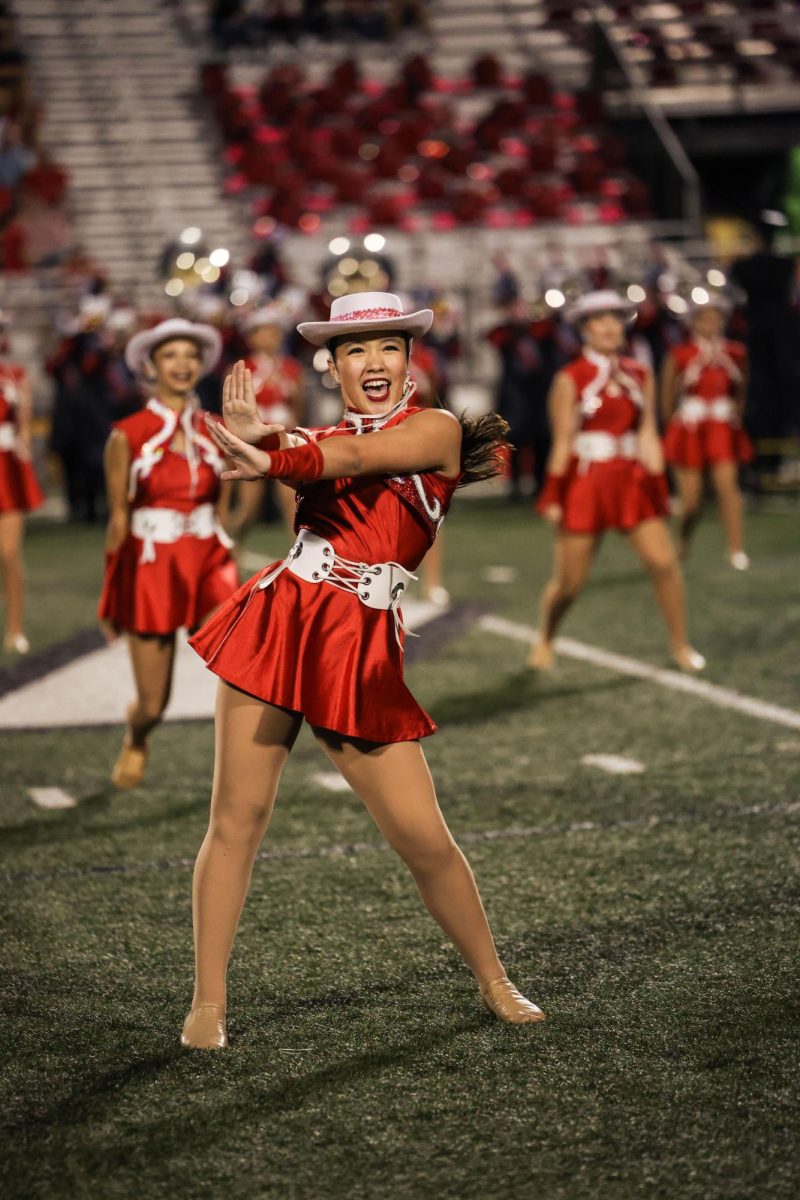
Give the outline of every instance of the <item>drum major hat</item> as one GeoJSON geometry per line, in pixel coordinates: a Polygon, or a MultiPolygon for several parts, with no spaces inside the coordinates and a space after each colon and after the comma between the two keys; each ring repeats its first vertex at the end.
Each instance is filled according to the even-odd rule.
{"type": "Polygon", "coordinates": [[[593,315],[610,312],[619,315],[623,321],[628,322],[636,316],[637,308],[633,303],[619,293],[612,289],[603,289],[585,293],[569,306],[565,315],[572,324],[579,324],[584,320],[593,315]]]}
{"type": "Polygon", "coordinates": [[[200,349],[203,373],[208,374],[219,361],[222,350],[222,337],[218,330],[210,325],[192,322],[183,318],[170,318],[149,329],[139,332],[130,339],[125,348],[125,361],[131,371],[138,374],[155,349],[166,342],[178,339],[190,340],[196,343],[200,349]]]}
{"type": "Polygon", "coordinates": [[[314,346],[324,347],[334,338],[348,334],[387,331],[407,333],[410,337],[421,336],[430,329],[434,316],[432,310],[424,309],[404,314],[400,298],[390,292],[359,292],[334,299],[328,321],[304,322],[297,327],[299,333],[314,346]]]}

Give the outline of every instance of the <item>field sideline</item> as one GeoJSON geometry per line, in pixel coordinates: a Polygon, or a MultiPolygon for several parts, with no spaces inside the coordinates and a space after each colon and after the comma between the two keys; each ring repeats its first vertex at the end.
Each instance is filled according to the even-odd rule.
{"type": "MultiPolygon", "coordinates": [[[[441,726],[425,746],[444,810],[473,863],[508,971],[549,1016],[544,1027],[501,1027],[480,1009],[469,975],[424,911],[402,865],[384,848],[355,796],[326,790],[317,776],[328,767],[305,731],[290,762],[240,930],[230,979],[230,1052],[189,1056],[176,1043],[191,991],[190,867],[205,827],[213,749],[210,722],[178,722],[158,731],[147,788],[119,795],[106,782],[121,734],[106,727],[2,733],[2,889],[3,1194],[10,1197],[383,1199],[543,1197],[547,1200],[788,1200],[797,1193],[798,1052],[797,947],[800,731],[567,656],[548,679],[533,678],[523,667],[525,647],[475,619],[470,627],[410,668],[410,685],[441,726]],[[60,787],[78,802],[68,811],[42,811],[31,802],[30,788],[60,787]],[[601,752],[633,758],[643,771],[612,776],[583,760],[601,752]]],[[[708,682],[798,713],[798,515],[788,510],[749,517],[752,572],[737,576],[723,561],[720,531],[710,518],[701,527],[687,575],[693,641],[709,658],[708,682]]],[[[471,601],[495,618],[528,626],[549,565],[548,534],[528,511],[489,499],[457,504],[445,532],[449,584],[456,603],[471,601]],[[517,567],[512,583],[491,583],[492,566],[517,567]]],[[[101,572],[100,531],[37,524],[29,530],[30,634],[35,653],[90,626],[101,572]]],[[[564,629],[569,638],[660,668],[669,666],[646,582],[621,539],[608,539],[585,596],[564,629]]],[[[286,537],[272,528],[255,536],[250,549],[277,556],[286,537]]]]}

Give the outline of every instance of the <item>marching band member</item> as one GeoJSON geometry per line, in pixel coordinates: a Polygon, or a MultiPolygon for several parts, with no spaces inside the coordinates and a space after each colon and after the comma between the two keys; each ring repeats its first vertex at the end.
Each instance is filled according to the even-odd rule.
{"type": "Polygon", "coordinates": [[[657,430],[652,373],[634,360],[620,356],[627,320],[635,315],[635,307],[611,289],[586,293],[573,305],[571,315],[580,330],[584,344],[583,354],[558,372],[551,391],[550,408],[554,439],[545,484],[537,507],[556,529],[555,570],[541,597],[539,638],[530,655],[529,665],[536,669],[551,669],[555,660],[553,643],[559,625],[584,586],[598,545],[607,529],[622,530],[648,570],[668,630],[672,657],[681,670],[694,673],[706,666],[703,658],[687,640],[683,579],[665,520],[668,506],[663,453],[657,430]]]}
{"type": "Polygon", "coordinates": [[[688,554],[690,538],[701,512],[704,472],[709,471],[717,497],[728,546],[729,563],[737,570],[747,570],[750,564],[743,547],[742,500],[738,479],[738,465],[753,460],[753,448],[741,422],[746,392],[746,351],[743,344],[723,339],[727,301],[716,295],[707,304],[694,306],[691,317],[691,338],[669,351],[663,364],[661,382],[663,416],[667,425],[664,443],[666,458],[674,470],[681,503],[679,552],[682,558],[688,554]]]}
{"type": "Polygon", "coordinates": [[[473,876],[442,815],[419,741],[436,728],[405,686],[402,669],[404,631],[400,606],[407,583],[434,539],[458,486],[495,474],[505,425],[494,415],[460,422],[446,411],[420,409],[410,403],[414,391],[408,373],[410,341],[431,327],[431,310],[406,313],[394,294],[363,292],[334,300],[329,320],[301,324],[298,331],[315,346],[329,348],[331,374],[341,389],[345,412],[339,425],[329,429],[277,431],[259,421],[250,374],[238,363],[225,385],[222,426],[209,417],[209,428],[218,447],[236,466],[225,476],[237,479],[282,478],[298,488],[297,538],[285,560],[266,568],[238,592],[191,641],[220,680],[217,711],[217,752],[209,828],[197,859],[194,878],[195,994],[180,1040],[187,1048],[212,1049],[226,1046],[226,970],[258,847],[269,823],[281,772],[305,718],[325,753],[360,797],[385,837],[409,866],[425,903],[475,973],[483,1001],[501,1020],[528,1024],[544,1015],[513,987],[500,963],[473,876]]]}
{"type": "MultiPolygon", "coordinates": [[[[244,361],[251,374],[259,417],[266,424],[295,425],[300,417],[302,368],[298,360],[281,352],[287,325],[285,310],[277,303],[273,302],[248,314],[242,325],[249,352],[244,361]]],[[[294,516],[295,500],[293,491],[282,483],[265,480],[237,484],[236,504],[232,508],[229,523],[231,535],[238,541],[259,516],[267,487],[272,485],[285,522],[291,531],[294,516]]]]}
{"type": "Polygon", "coordinates": [[[32,399],[30,384],[24,367],[10,360],[8,336],[9,322],[7,315],[0,312],[0,567],[5,605],[4,650],[9,653],[26,654],[30,648],[23,626],[24,586],[24,570],[21,551],[24,531],[25,514],[40,505],[44,499],[31,462],[31,433],[32,399]]]}
{"type": "Polygon", "coordinates": [[[99,608],[100,624],[109,639],[126,632],[137,695],[128,710],[124,742],[111,778],[120,789],[138,786],[145,774],[148,735],[159,722],[169,700],[175,652],[175,633],[182,626],[194,631],[210,613],[234,593],[239,583],[228,540],[218,521],[224,460],[207,434],[194,390],[199,378],[213,368],[220,354],[221,337],[215,328],[174,317],[134,336],[126,345],[125,360],[135,374],[143,373],[152,387],[152,396],[143,409],[117,423],[107,443],[105,461],[109,508],[106,573],[99,608]]]}

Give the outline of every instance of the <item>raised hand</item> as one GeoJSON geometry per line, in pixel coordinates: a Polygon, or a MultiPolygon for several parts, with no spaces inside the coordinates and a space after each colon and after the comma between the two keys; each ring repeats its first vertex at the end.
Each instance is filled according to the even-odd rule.
{"type": "Polygon", "coordinates": [[[222,407],[225,426],[237,437],[244,442],[254,445],[259,443],[264,437],[286,431],[283,425],[268,425],[261,421],[258,413],[251,371],[245,367],[243,360],[238,360],[223,383],[223,400],[222,407]]]}
{"type": "MultiPolygon", "coordinates": [[[[223,454],[233,465],[233,469],[221,472],[221,480],[255,480],[268,474],[270,466],[270,456],[237,436],[211,415],[206,415],[205,422],[209,435],[223,454]]],[[[270,429],[266,425],[261,428],[270,429]]]]}

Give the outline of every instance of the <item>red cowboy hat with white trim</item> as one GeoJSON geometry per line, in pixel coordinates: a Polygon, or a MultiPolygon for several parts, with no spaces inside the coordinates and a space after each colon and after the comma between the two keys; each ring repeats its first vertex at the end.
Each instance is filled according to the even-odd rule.
{"type": "Polygon", "coordinates": [[[421,336],[429,330],[435,317],[431,309],[424,309],[405,314],[399,297],[391,293],[381,292],[359,292],[334,299],[328,321],[304,322],[297,326],[298,332],[314,346],[323,347],[332,339],[350,333],[387,331],[404,332],[412,337],[421,336]]]}
{"type": "Polygon", "coordinates": [[[125,348],[125,362],[134,374],[138,374],[157,347],[169,341],[183,339],[195,342],[200,349],[203,374],[209,373],[219,361],[222,350],[222,337],[218,330],[210,325],[192,322],[182,318],[170,318],[149,329],[139,332],[130,339],[125,348]]]}

